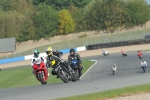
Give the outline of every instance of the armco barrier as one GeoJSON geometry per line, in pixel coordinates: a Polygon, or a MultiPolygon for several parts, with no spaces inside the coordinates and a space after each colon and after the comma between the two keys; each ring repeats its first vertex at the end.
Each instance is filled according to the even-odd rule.
{"type": "MultiPolygon", "coordinates": [[[[33,59],[32,58],[33,55],[28,55],[26,56],[13,58],[4,59],[0,60],[0,64],[8,63],[20,61],[33,59]]],[[[85,51],[86,49],[86,47],[84,46],[82,47],[80,47],[74,48],[76,52],[81,51],[85,51]]],[[[62,50],[58,50],[64,53],[62,54],[66,54],[70,52],[68,51],[71,49],[66,49],[62,50]]],[[[42,56],[46,57],[46,53],[40,53],[41,56],[42,54],[42,56]]]]}
{"type": "Polygon", "coordinates": [[[142,44],[146,44],[150,43],[150,40],[146,39],[148,40],[144,39],[140,39],[138,40],[124,41],[116,42],[104,43],[100,44],[88,45],[86,46],[86,50],[91,50],[103,48],[115,47],[124,46],[135,45],[142,44]]]}
{"type": "Polygon", "coordinates": [[[21,57],[12,58],[4,59],[0,60],[0,64],[9,63],[14,62],[21,61],[25,60],[25,57],[23,56],[21,57]]]}

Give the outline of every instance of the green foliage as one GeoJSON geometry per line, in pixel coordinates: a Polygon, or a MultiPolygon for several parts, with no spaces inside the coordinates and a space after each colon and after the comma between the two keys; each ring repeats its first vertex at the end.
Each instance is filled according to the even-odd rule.
{"type": "Polygon", "coordinates": [[[57,23],[58,15],[57,11],[54,10],[49,6],[44,3],[45,4],[42,4],[38,5],[38,6],[35,13],[34,12],[33,18],[36,35],[35,33],[35,39],[40,39],[41,37],[45,37],[54,36],[57,31],[57,23]]]}
{"type": "Polygon", "coordinates": [[[87,5],[89,8],[86,7],[86,13],[85,13],[87,25],[88,30],[106,30],[110,32],[112,32],[118,28],[121,27],[126,27],[126,28],[139,25],[142,25],[147,22],[150,18],[149,13],[150,15],[150,9],[148,4],[143,0],[128,0],[124,1],[116,0],[98,0],[96,1],[92,1],[90,5],[87,5]]]}
{"type": "Polygon", "coordinates": [[[38,40],[38,39],[51,37],[59,34],[63,34],[64,35],[73,32],[78,32],[92,30],[105,30],[109,32],[113,32],[115,30],[119,28],[128,28],[136,26],[141,26],[147,22],[150,18],[150,5],[149,5],[144,1],[146,0],[0,0],[0,38],[16,37],[17,41],[19,42],[26,41],[31,39],[38,40]]]}
{"type": "Polygon", "coordinates": [[[80,8],[78,8],[76,7],[71,5],[69,8],[69,12],[70,12],[74,20],[76,27],[75,26],[75,31],[78,32],[85,31],[86,29],[86,25],[83,12],[84,12],[84,10],[80,8]]]}
{"type": "Polygon", "coordinates": [[[131,24],[129,24],[130,26],[128,27],[138,25],[143,25],[144,24],[149,20],[150,16],[150,11],[149,4],[148,6],[144,0],[129,0],[131,1],[127,1],[126,4],[126,9],[127,13],[130,18],[131,19],[126,21],[131,24]]]}
{"type": "Polygon", "coordinates": [[[72,5],[76,6],[77,7],[81,7],[79,8],[84,7],[92,0],[33,0],[33,4],[36,5],[40,4],[41,3],[45,3],[50,6],[51,6],[55,9],[57,10],[68,9],[69,6],[72,5]]]}
{"type": "Polygon", "coordinates": [[[0,37],[2,38],[15,37],[16,37],[20,34],[22,29],[23,29],[23,25],[25,17],[21,14],[15,11],[11,11],[7,12],[2,12],[0,15],[0,24],[1,22],[0,27],[0,35],[1,33],[0,37]]]}
{"type": "Polygon", "coordinates": [[[59,33],[62,34],[67,34],[74,31],[75,29],[75,25],[74,20],[73,20],[71,15],[69,11],[67,10],[64,10],[60,11],[58,20],[59,22],[59,27],[58,25],[59,31],[59,33]]]}

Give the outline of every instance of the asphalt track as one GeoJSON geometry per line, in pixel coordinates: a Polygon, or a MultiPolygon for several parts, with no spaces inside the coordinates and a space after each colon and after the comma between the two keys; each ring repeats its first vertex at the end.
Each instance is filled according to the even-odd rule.
{"type": "Polygon", "coordinates": [[[72,83],[74,82],[65,83],[51,84],[27,87],[8,89],[1,89],[0,92],[0,100],[52,100],[56,98],[71,96],[84,94],[113,89],[120,88],[128,86],[150,83],[150,78],[149,80],[150,72],[149,60],[150,58],[150,53],[146,52],[143,53],[143,59],[147,61],[148,65],[146,74],[145,72],[144,74],[140,66],[140,64],[141,60],[137,57],[137,52],[130,52],[129,54],[128,52],[128,57],[124,57],[119,54],[112,54],[109,56],[103,57],[105,56],[98,56],[87,58],[83,58],[86,59],[97,60],[97,64],[90,69],[81,79],[82,80],[72,83]],[[118,67],[118,69],[116,75],[112,75],[111,68],[111,67],[115,62],[118,67]]]}

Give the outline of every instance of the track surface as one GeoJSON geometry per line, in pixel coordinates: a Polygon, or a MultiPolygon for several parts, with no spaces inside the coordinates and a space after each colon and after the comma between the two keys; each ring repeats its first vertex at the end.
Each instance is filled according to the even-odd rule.
{"type": "MultiPolygon", "coordinates": [[[[73,82],[66,83],[50,84],[42,86],[42,85],[37,86],[25,87],[21,88],[9,89],[0,90],[0,100],[52,100],[55,98],[71,96],[78,95],[95,92],[113,89],[120,88],[128,86],[150,83],[150,78],[149,80],[150,72],[149,60],[150,58],[150,53],[146,52],[143,53],[144,57],[143,59],[147,61],[148,65],[146,74],[145,72],[144,74],[140,66],[140,64],[141,60],[137,57],[137,52],[130,52],[132,53],[128,53],[128,57],[124,57],[119,54],[111,54],[110,56],[102,57],[104,56],[98,57],[99,56],[91,57],[89,59],[96,60],[97,60],[97,64],[89,70],[87,74],[82,77],[81,81],[76,82],[72,83],[73,82]],[[112,64],[115,63],[118,67],[118,69],[116,75],[112,75],[111,68],[112,64]]],[[[86,58],[84,59],[88,59],[88,58],[86,58]]]]}

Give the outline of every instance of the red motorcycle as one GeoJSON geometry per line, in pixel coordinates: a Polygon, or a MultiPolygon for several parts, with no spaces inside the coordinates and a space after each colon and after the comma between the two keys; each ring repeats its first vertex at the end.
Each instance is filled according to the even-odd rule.
{"type": "Polygon", "coordinates": [[[142,59],[142,55],[143,55],[141,51],[139,53],[138,51],[138,56],[141,60],[142,59]]]}
{"type": "Polygon", "coordinates": [[[34,70],[34,74],[35,72],[36,78],[41,82],[42,86],[43,84],[47,84],[48,74],[48,72],[45,64],[44,63],[44,62],[39,63],[41,64],[34,64],[33,68],[34,70]]]}

